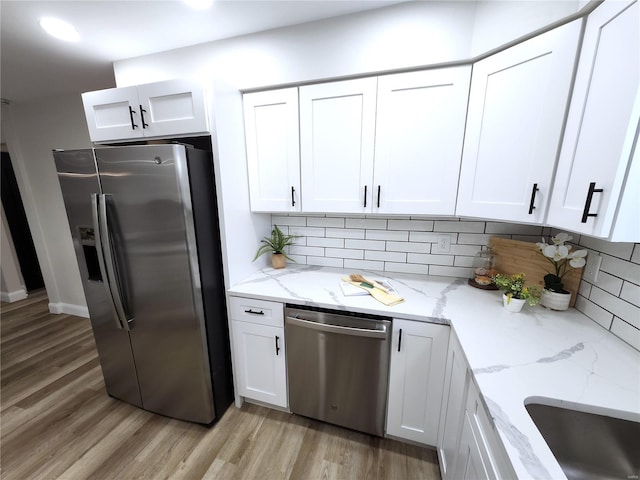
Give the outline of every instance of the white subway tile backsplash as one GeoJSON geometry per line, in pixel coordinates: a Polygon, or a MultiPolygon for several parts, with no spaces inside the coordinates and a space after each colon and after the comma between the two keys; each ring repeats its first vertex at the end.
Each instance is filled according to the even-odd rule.
{"type": "Polygon", "coordinates": [[[429,274],[432,275],[453,277],[466,278],[470,277],[471,270],[470,268],[462,267],[447,266],[433,265],[429,265],[429,274]]]}
{"type": "Polygon", "coordinates": [[[325,256],[330,257],[340,258],[347,259],[357,259],[361,260],[364,259],[364,250],[348,249],[325,248],[325,256]]]}
{"type": "Polygon", "coordinates": [[[326,228],[325,231],[327,237],[348,239],[346,238],[359,239],[365,239],[365,230],[359,229],[344,229],[326,228]]]}
{"type": "Polygon", "coordinates": [[[409,231],[399,231],[377,230],[366,230],[366,239],[371,240],[380,240],[403,241],[407,241],[409,236],[409,231]]]}
{"type": "Polygon", "coordinates": [[[433,231],[434,222],[427,220],[405,220],[389,219],[387,229],[390,230],[400,230],[423,231],[433,231]]]}
{"type": "Polygon", "coordinates": [[[454,232],[477,233],[484,233],[485,226],[485,222],[463,221],[435,221],[434,226],[434,232],[454,232]]]}
{"type": "Polygon", "coordinates": [[[540,241],[542,234],[542,227],[539,226],[515,224],[487,221],[484,232],[488,234],[498,234],[521,235],[538,236],[536,241],[540,241]]]}
{"type": "Polygon", "coordinates": [[[620,338],[629,344],[636,349],[640,351],[640,330],[627,323],[619,318],[615,318],[611,327],[611,331],[620,338]]]}
{"type": "Polygon", "coordinates": [[[382,271],[384,268],[384,262],[376,261],[344,259],[344,268],[348,269],[369,270],[373,270],[382,271]]]}
{"type": "MultiPolygon", "coordinates": [[[[634,243],[611,242],[586,236],[580,236],[579,245],[581,246],[617,257],[626,260],[630,260],[633,252],[634,243]]],[[[576,237],[574,234],[574,242],[576,237]]]]}
{"type": "Polygon", "coordinates": [[[385,272],[408,273],[417,274],[421,274],[425,275],[429,273],[429,265],[415,264],[403,263],[385,262],[384,269],[385,272]]]}
{"type": "Polygon", "coordinates": [[[575,308],[606,329],[610,329],[614,315],[594,303],[579,295],[576,299],[575,308]]]}
{"type": "Polygon", "coordinates": [[[616,296],[620,296],[620,293],[622,289],[623,280],[619,278],[609,274],[605,272],[599,272],[596,284],[595,285],[600,288],[616,296]]]}
{"type": "Polygon", "coordinates": [[[383,230],[387,229],[387,220],[385,219],[354,218],[347,218],[345,225],[348,228],[378,229],[383,230]]]}
{"type": "Polygon", "coordinates": [[[339,238],[314,237],[313,237],[306,237],[306,245],[309,246],[325,247],[342,248],[345,246],[345,239],[339,238]]]}
{"type": "Polygon", "coordinates": [[[602,255],[603,259],[602,261],[601,270],[636,284],[640,286],[640,266],[631,262],[625,261],[615,257],[607,255],[602,255]]]}
{"type": "Polygon", "coordinates": [[[620,298],[640,307],[640,286],[628,282],[624,282],[623,286],[621,291],[620,298]]]}
{"type": "Polygon", "coordinates": [[[420,243],[412,241],[404,242],[386,241],[386,250],[389,251],[410,252],[421,253],[431,253],[431,243],[420,243]]]}
{"type": "Polygon", "coordinates": [[[331,267],[342,268],[344,265],[344,259],[340,258],[318,257],[309,256],[307,259],[307,264],[310,265],[322,266],[331,267]]]}
{"type": "Polygon", "coordinates": [[[391,262],[407,262],[407,254],[403,252],[397,252],[375,251],[365,251],[365,259],[368,260],[386,261],[391,262]]]}
{"type": "Polygon", "coordinates": [[[440,265],[453,266],[454,257],[450,255],[423,254],[415,253],[409,253],[407,257],[407,262],[410,263],[426,264],[431,265],[440,265]]]}
{"type": "MultiPolygon", "coordinates": [[[[475,254],[495,236],[537,243],[543,235],[546,239],[562,230],[553,228],[488,221],[461,220],[457,218],[408,216],[382,217],[378,215],[359,215],[321,214],[315,215],[279,214],[271,216],[272,224],[276,224],[286,233],[301,235],[287,253],[299,263],[357,270],[436,275],[463,278],[468,278],[475,254]],[[436,253],[438,238],[446,234],[450,241],[450,250],[445,253],[436,253]]],[[[640,324],[640,244],[614,243],[573,234],[576,244],[602,255],[603,262],[595,285],[585,280],[581,282],[576,303],[577,309],[636,348],[640,346],[638,335],[640,324]]]]}
{"type": "Polygon", "coordinates": [[[409,241],[412,242],[435,243],[438,241],[438,233],[429,233],[425,232],[409,231],[409,241]]]}
{"type": "Polygon", "coordinates": [[[367,240],[349,239],[345,239],[345,248],[353,248],[358,249],[369,250],[384,251],[386,246],[385,241],[379,240],[367,240]]]}
{"type": "Polygon", "coordinates": [[[342,218],[308,217],[306,225],[312,227],[323,227],[344,228],[345,224],[345,220],[346,219],[342,218]]]}
{"type": "Polygon", "coordinates": [[[640,328],[640,308],[634,305],[604,291],[598,288],[593,287],[589,299],[596,304],[617,316],[633,324],[636,328],[640,328]]]}

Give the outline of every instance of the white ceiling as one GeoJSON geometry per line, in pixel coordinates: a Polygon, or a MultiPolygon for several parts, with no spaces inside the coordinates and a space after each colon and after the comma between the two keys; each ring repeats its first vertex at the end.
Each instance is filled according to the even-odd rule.
{"type": "Polygon", "coordinates": [[[217,0],[211,8],[205,11],[195,11],[178,0],[80,0],[63,1],[0,0],[0,95],[12,103],[19,103],[62,94],[83,92],[114,86],[112,62],[123,59],[265,30],[378,8],[406,1],[402,0],[217,0]],[[39,26],[38,21],[43,16],[54,16],[74,24],[83,39],[78,43],[67,43],[48,36],[39,26]]]}

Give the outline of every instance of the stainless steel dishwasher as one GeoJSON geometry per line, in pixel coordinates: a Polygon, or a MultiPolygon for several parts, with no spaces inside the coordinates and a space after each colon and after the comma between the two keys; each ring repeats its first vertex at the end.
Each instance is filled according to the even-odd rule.
{"type": "Polygon", "coordinates": [[[356,315],[319,309],[309,309],[287,307],[285,325],[290,409],[295,413],[382,437],[384,430],[389,365],[391,320],[385,317],[356,315]]]}

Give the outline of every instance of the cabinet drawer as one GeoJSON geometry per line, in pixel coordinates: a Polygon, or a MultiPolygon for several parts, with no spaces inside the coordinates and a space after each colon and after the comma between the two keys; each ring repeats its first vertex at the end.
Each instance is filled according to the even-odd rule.
{"type": "Polygon", "coordinates": [[[284,319],[284,307],[281,303],[238,297],[230,297],[231,315],[233,321],[242,321],[259,324],[280,327],[284,326],[283,317],[284,319]]]}

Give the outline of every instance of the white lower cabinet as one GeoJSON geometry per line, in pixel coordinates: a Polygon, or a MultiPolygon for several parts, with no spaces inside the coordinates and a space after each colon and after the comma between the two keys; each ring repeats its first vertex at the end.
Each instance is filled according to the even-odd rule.
{"type": "Polygon", "coordinates": [[[279,303],[232,297],[231,301],[232,331],[232,345],[234,356],[234,365],[237,393],[241,396],[271,405],[287,408],[287,382],[283,317],[283,305],[279,303]]]}
{"type": "Polygon", "coordinates": [[[451,332],[448,353],[439,430],[437,443],[441,474],[444,480],[454,480],[453,472],[465,416],[465,403],[469,374],[466,359],[455,333],[451,332]]]}
{"type": "Polygon", "coordinates": [[[449,332],[448,326],[423,322],[394,319],[393,324],[386,431],[388,435],[413,441],[432,446],[436,445],[445,371],[449,332]]]}

